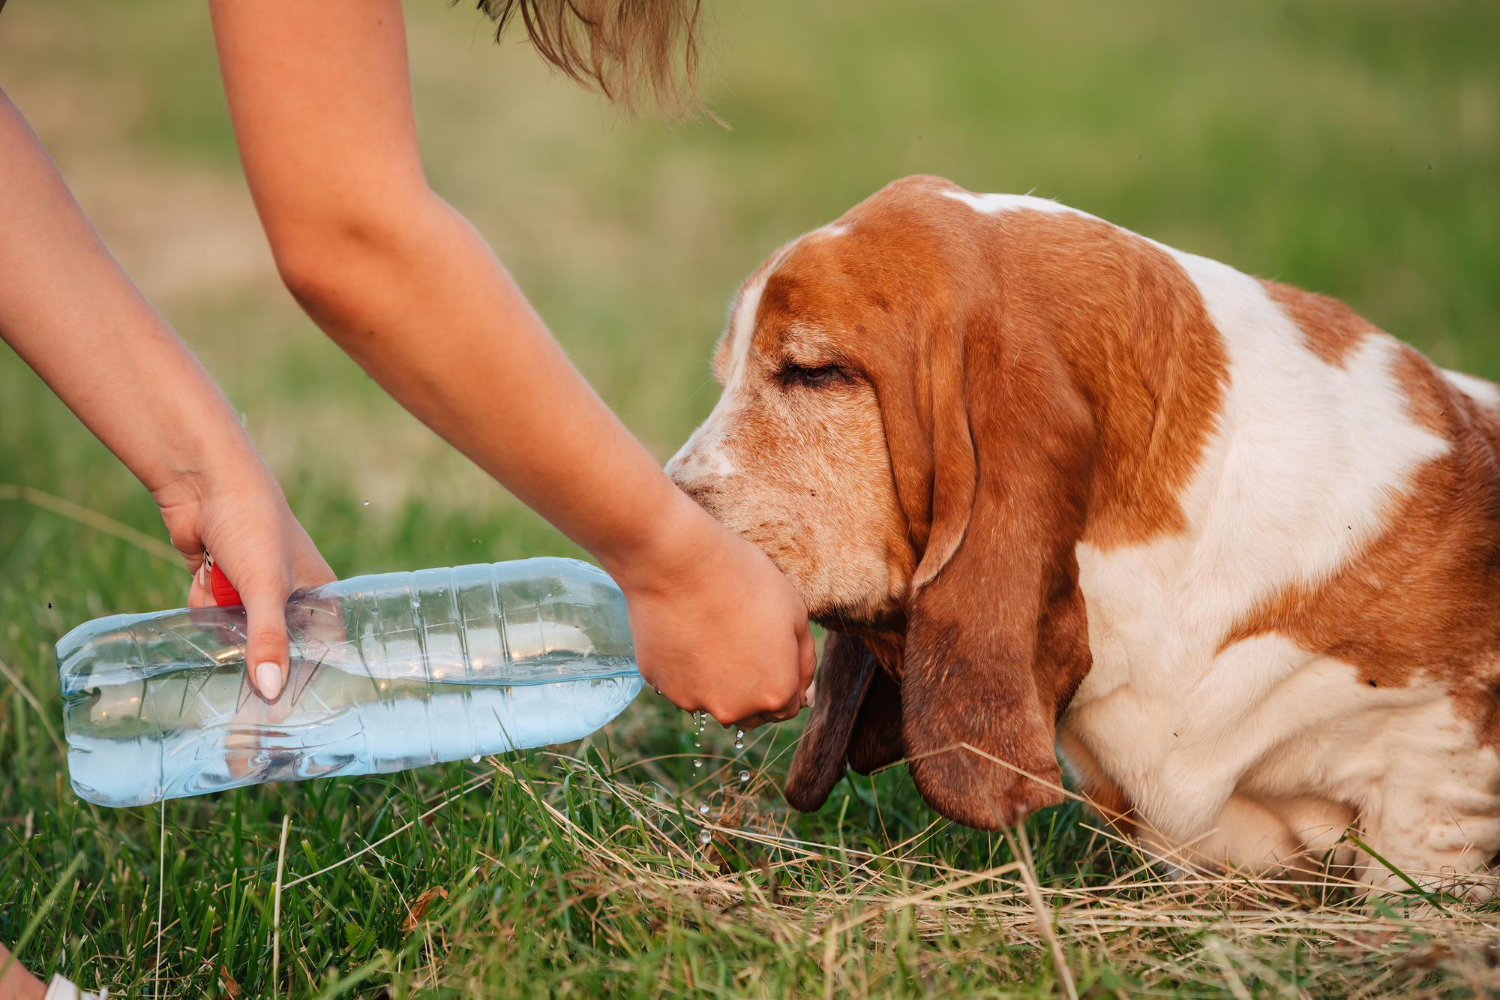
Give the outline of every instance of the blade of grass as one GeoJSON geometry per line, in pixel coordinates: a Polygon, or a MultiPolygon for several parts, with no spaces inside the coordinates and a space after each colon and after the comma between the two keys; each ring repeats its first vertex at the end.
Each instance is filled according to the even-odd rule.
{"type": "Polygon", "coordinates": [[[271,987],[273,997],[279,992],[280,932],[281,905],[286,848],[290,821],[290,812],[283,815],[279,844],[273,898],[272,935],[272,980],[271,987]]]}
{"type": "Polygon", "coordinates": [[[182,564],[182,556],[174,547],[108,516],[61,497],[24,485],[0,483],[0,500],[18,501],[40,508],[119,539],[157,558],[178,565],[182,564]]]}

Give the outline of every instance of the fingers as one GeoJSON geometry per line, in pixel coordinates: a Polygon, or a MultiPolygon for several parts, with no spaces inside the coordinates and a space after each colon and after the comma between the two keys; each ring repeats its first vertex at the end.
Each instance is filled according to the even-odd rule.
{"type": "Polygon", "coordinates": [[[763,725],[774,724],[788,721],[796,717],[804,707],[800,698],[796,702],[783,709],[773,712],[760,713],[741,720],[733,724],[748,732],[763,725]]]}
{"type": "Polygon", "coordinates": [[[793,647],[778,652],[770,661],[778,666],[765,677],[774,687],[761,689],[761,697],[751,700],[749,705],[722,704],[704,709],[717,721],[726,726],[735,725],[748,731],[763,725],[790,720],[801,712],[816,668],[816,645],[806,618],[795,621],[793,647]],[[785,657],[793,658],[794,663],[788,664],[785,657]],[[787,672],[789,667],[796,672],[787,672]]]}
{"type": "Polygon", "coordinates": [[[782,720],[763,714],[758,714],[742,720],[737,723],[738,727],[748,732],[753,730],[763,725],[774,723],[782,720]]]}
{"type": "Polygon", "coordinates": [[[797,716],[805,705],[815,672],[817,655],[816,644],[806,619],[800,619],[795,626],[796,685],[782,705],[757,714],[749,719],[741,720],[740,726],[748,730],[764,724],[787,721],[797,716]]]}
{"type": "Polygon", "coordinates": [[[796,627],[796,635],[799,659],[799,692],[807,692],[812,684],[816,668],[817,658],[817,648],[808,621],[803,618],[796,627]]]}
{"type": "Polygon", "coordinates": [[[788,721],[799,715],[804,706],[803,691],[798,689],[791,698],[778,707],[759,712],[732,722],[725,722],[726,726],[732,724],[748,731],[764,725],[788,721]]]}
{"type": "Polygon", "coordinates": [[[215,602],[208,579],[208,564],[201,560],[191,579],[188,594],[188,607],[193,608],[213,606],[215,602]]]}
{"type": "Polygon", "coordinates": [[[739,711],[705,709],[711,717],[726,727],[736,726],[747,731],[754,729],[762,725],[790,720],[799,714],[803,706],[800,690],[789,700],[775,707],[744,715],[739,711]]]}
{"type": "Polygon", "coordinates": [[[748,729],[794,718],[801,710],[816,667],[817,651],[803,602],[770,561],[750,544],[728,535],[733,545],[730,555],[743,557],[744,567],[713,568],[699,585],[667,591],[627,589],[626,598],[639,668],[647,681],[683,711],[704,710],[720,724],[748,729]]]}
{"type": "Polygon", "coordinates": [[[288,673],[288,643],[285,612],[288,589],[281,587],[263,585],[252,589],[243,595],[247,618],[246,662],[252,685],[266,702],[274,702],[284,689],[288,673]]]}
{"type": "Polygon", "coordinates": [[[767,708],[761,711],[743,714],[744,710],[726,707],[713,707],[702,709],[724,727],[734,726],[748,731],[763,725],[790,720],[799,714],[803,706],[800,691],[790,699],[777,706],[767,708]]]}

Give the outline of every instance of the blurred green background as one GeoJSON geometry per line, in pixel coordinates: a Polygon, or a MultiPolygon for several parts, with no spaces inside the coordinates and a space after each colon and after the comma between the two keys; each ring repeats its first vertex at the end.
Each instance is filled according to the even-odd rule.
{"type": "MultiPolygon", "coordinates": [[[[1338,297],[1445,365],[1500,378],[1500,5],[1490,0],[1267,2],[998,3],[991,0],[707,0],[703,94],[727,126],[630,119],[549,71],[517,40],[495,45],[491,25],[466,4],[413,0],[406,4],[421,140],[431,181],[492,243],[586,375],[663,460],[715,402],[707,359],[735,284],[769,251],[906,173],[940,173],[974,190],[1045,194],[1176,246],[1338,297]]],[[[240,174],[203,4],[169,0],[10,0],[0,17],[0,84],[31,120],[115,254],[223,384],[330,563],[342,574],[574,551],[570,545],[398,408],[311,325],[279,284],[240,174]]],[[[108,535],[14,498],[17,484],[60,496],[157,537],[165,537],[151,500],[11,353],[0,353],[0,658],[39,700],[35,709],[9,681],[0,686],[0,872],[35,904],[73,854],[64,837],[45,852],[19,836],[48,814],[77,815],[45,723],[59,717],[50,646],[65,629],[92,616],[180,604],[185,574],[108,535]]],[[[157,860],[149,816],[93,817],[146,870],[157,860]]],[[[280,827],[276,803],[313,801],[314,792],[283,789],[243,820],[264,849],[280,827]]],[[[150,870],[105,892],[121,940],[150,870]]],[[[212,882],[241,851],[237,825],[234,850],[187,857],[188,875],[212,882]]],[[[648,712],[623,719],[616,736],[639,754],[655,747],[648,712]]],[[[210,806],[182,806],[172,822],[214,830],[210,806]]],[[[14,939],[29,907],[0,907],[0,939],[14,939]]],[[[263,950],[230,963],[242,979],[264,964],[263,950]]],[[[931,819],[908,795],[911,829],[931,819]]]]}
{"type": "MultiPolygon", "coordinates": [[[[708,3],[704,95],[730,127],[631,120],[546,70],[519,40],[495,46],[488,23],[468,7],[424,0],[407,4],[421,137],[431,182],[488,237],[588,377],[657,455],[666,458],[714,403],[707,358],[735,284],[779,242],[829,220],[894,177],[937,172],[977,191],[1035,191],[1180,247],[1336,296],[1445,364],[1500,376],[1500,9],[1491,2],[1009,4],[977,0],[708,3]]],[[[223,384],[336,569],[343,573],[566,549],[567,545],[393,404],[314,329],[279,285],[241,179],[203,6],[160,0],[11,0],[0,22],[0,83],[30,118],[113,250],[223,384]]],[[[0,355],[0,479],[41,487],[155,531],[149,502],[12,355],[0,355]]],[[[1,586],[47,587],[40,548],[70,547],[67,529],[0,507],[1,586]]],[[[110,606],[139,607],[143,594],[111,596],[110,606]]]]}

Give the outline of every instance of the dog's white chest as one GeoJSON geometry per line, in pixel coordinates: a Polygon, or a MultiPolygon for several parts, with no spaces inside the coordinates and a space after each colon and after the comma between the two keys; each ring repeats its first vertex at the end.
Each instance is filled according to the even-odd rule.
{"type": "MultiPolygon", "coordinates": [[[[1334,845],[1356,819],[1407,825],[1410,839],[1448,841],[1454,828],[1449,816],[1464,815],[1466,834],[1481,843],[1500,837],[1500,760],[1458,716],[1446,689],[1435,683],[1389,688],[1370,688],[1355,665],[1309,652],[1279,634],[1260,635],[1218,651],[1219,631],[1206,635],[1196,623],[1194,602],[1175,581],[1137,554],[1105,556],[1080,550],[1080,566],[1089,613],[1093,668],[1061,723],[1062,734],[1084,747],[1102,772],[1120,788],[1146,826],[1166,841],[1195,844],[1198,855],[1239,865],[1282,863],[1299,852],[1317,853],[1334,845]],[[1118,578],[1137,581],[1130,589],[1109,585],[1118,578]]],[[[1412,847],[1411,856],[1433,857],[1433,849],[1412,847]]]]}

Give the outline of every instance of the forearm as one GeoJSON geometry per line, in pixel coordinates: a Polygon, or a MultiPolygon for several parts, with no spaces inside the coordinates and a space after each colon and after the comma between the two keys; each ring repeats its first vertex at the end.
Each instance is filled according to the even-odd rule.
{"type": "Polygon", "coordinates": [[[424,188],[386,202],[381,210],[362,213],[357,226],[315,222],[304,229],[272,231],[288,283],[321,327],[397,400],[614,571],[627,573],[640,550],[661,548],[658,533],[685,519],[707,518],[670,483],[653,460],[575,370],[485,242],[457,212],[424,188]]]}
{"type": "Polygon", "coordinates": [[[389,199],[354,225],[319,223],[302,232],[273,229],[287,280],[319,323],[394,396],[599,559],[625,591],[634,646],[642,675],[680,706],[748,727],[796,714],[812,676],[814,654],[805,605],[762,552],[731,534],[675,487],[574,370],[507,274],[469,225],[437,198],[421,191],[410,200],[389,199]]]}
{"type": "Polygon", "coordinates": [[[618,574],[631,572],[646,549],[660,567],[662,543],[697,525],[698,537],[714,528],[710,519],[681,495],[575,371],[487,245],[462,217],[429,190],[419,155],[406,63],[404,30],[398,0],[261,0],[255,4],[216,0],[211,6],[229,106],[248,182],[286,282],[317,322],[401,403],[618,574]]]}
{"type": "Polygon", "coordinates": [[[67,189],[53,163],[14,105],[0,92],[0,335],[150,490],[157,491],[187,483],[213,463],[257,467],[260,463],[227,402],[184,346],[111,257],[67,189]]]}
{"type": "Polygon", "coordinates": [[[210,5],[229,104],[246,175],[286,282],[321,326],[403,404],[596,556],[624,588],[639,670],[678,705],[749,725],[795,713],[811,677],[814,650],[802,601],[763,553],[726,530],[677,490],[574,370],[487,246],[464,220],[428,190],[418,153],[399,0],[214,0],[210,5]]]}

